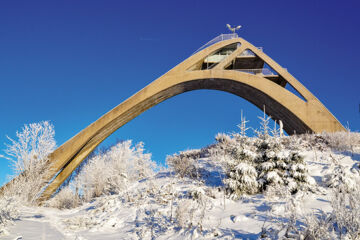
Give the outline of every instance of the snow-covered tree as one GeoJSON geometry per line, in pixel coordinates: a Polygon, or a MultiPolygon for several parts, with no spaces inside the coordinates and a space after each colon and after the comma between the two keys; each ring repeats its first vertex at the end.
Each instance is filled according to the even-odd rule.
{"type": "Polygon", "coordinates": [[[240,135],[241,137],[245,137],[247,136],[246,132],[249,128],[245,125],[250,121],[246,120],[245,116],[243,116],[243,112],[241,110],[241,120],[240,124],[237,125],[237,126],[240,130],[240,135]]]}
{"type": "Polygon", "coordinates": [[[244,138],[235,134],[230,135],[222,134],[216,137],[218,143],[212,147],[218,150],[212,152],[212,157],[223,162],[226,170],[227,177],[224,182],[231,197],[235,199],[240,197],[243,194],[254,194],[260,192],[266,191],[269,186],[280,185],[286,186],[287,190],[292,193],[296,192],[300,189],[308,189],[310,185],[314,184],[314,180],[308,175],[306,165],[301,155],[296,151],[287,150],[282,143],[282,138],[278,137],[273,137],[263,134],[258,137],[252,138],[248,137],[244,138]]]}
{"type": "Polygon", "coordinates": [[[243,194],[253,194],[258,192],[259,185],[257,179],[258,174],[254,166],[253,166],[249,163],[243,162],[238,163],[233,170],[232,168],[228,174],[228,178],[224,180],[224,182],[228,187],[231,193],[231,196],[236,199],[237,198],[243,194]]]}
{"type": "Polygon", "coordinates": [[[26,124],[20,132],[16,132],[16,139],[9,138],[10,143],[6,145],[5,151],[6,155],[5,157],[9,160],[14,172],[14,178],[12,182],[6,189],[6,194],[12,196],[16,196],[21,199],[25,203],[33,203],[39,193],[44,182],[44,178],[45,170],[48,166],[47,158],[50,153],[54,151],[56,144],[54,137],[55,133],[53,125],[46,121],[38,123],[26,124]]]}
{"type": "Polygon", "coordinates": [[[269,125],[271,117],[270,116],[266,116],[265,107],[264,105],[263,115],[262,117],[258,117],[260,120],[260,130],[255,130],[255,132],[258,137],[258,138],[265,139],[270,136],[270,134],[271,130],[269,125]]]}
{"type": "Polygon", "coordinates": [[[10,160],[13,169],[17,175],[25,171],[33,171],[37,166],[39,162],[43,162],[47,160],[47,156],[54,150],[56,146],[56,142],[54,138],[55,132],[53,125],[46,121],[38,123],[27,124],[23,127],[21,132],[16,132],[17,139],[13,139],[9,137],[6,137],[9,139],[10,143],[6,145],[5,153],[7,154],[7,159],[10,160]]]}

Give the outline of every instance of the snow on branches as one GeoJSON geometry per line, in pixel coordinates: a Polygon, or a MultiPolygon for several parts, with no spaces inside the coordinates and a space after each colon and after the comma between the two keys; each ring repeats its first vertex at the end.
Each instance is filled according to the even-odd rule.
{"type": "Polygon", "coordinates": [[[5,151],[6,155],[5,158],[9,160],[14,172],[15,177],[12,184],[6,188],[5,194],[9,196],[15,196],[25,204],[33,204],[37,196],[40,192],[41,188],[44,184],[44,174],[46,173],[45,169],[47,166],[48,155],[53,152],[56,146],[56,143],[54,138],[55,132],[53,125],[46,121],[38,123],[26,124],[20,132],[16,132],[16,139],[9,138],[10,143],[6,145],[5,151]]]}
{"type": "Polygon", "coordinates": [[[262,192],[272,185],[283,185],[287,187],[290,193],[294,193],[301,189],[305,188],[314,182],[307,173],[306,166],[302,156],[298,152],[285,149],[281,142],[280,138],[273,137],[259,138],[250,138],[244,139],[228,136],[222,136],[222,139],[227,139],[227,141],[218,142],[216,148],[221,149],[222,153],[229,156],[222,158],[227,174],[227,178],[223,181],[227,186],[227,190],[233,199],[237,199],[243,194],[253,194],[262,192]]]}
{"type": "Polygon", "coordinates": [[[107,195],[118,194],[126,189],[129,184],[151,176],[153,175],[156,165],[151,159],[151,154],[144,152],[144,144],[141,142],[133,146],[131,139],[126,141],[120,142],[108,148],[93,155],[87,160],[68,186],[63,187],[60,191],[49,203],[52,206],[60,208],[68,208],[76,206],[80,202],[86,202],[103,195],[107,195]]]}

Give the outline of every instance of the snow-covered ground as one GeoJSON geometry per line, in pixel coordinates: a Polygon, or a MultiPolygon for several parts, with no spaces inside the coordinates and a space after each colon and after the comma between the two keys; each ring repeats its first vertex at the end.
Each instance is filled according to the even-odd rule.
{"type": "MultiPolygon", "coordinates": [[[[239,200],[233,200],[225,195],[223,180],[225,176],[224,170],[213,158],[203,157],[197,160],[201,170],[201,177],[197,179],[185,177],[181,178],[169,169],[162,170],[153,177],[134,183],[121,193],[114,195],[103,196],[76,208],[59,210],[55,208],[45,207],[19,207],[19,214],[16,220],[4,228],[1,233],[0,239],[129,239],[247,239],[272,238],[271,232],[281,231],[279,236],[284,236],[285,232],[284,224],[288,222],[293,214],[300,216],[332,211],[331,202],[333,191],[328,185],[331,180],[337,177],[343,177],[343,181],[348,181],[348,185],[354,184],[359,175],[358,168],[360,157],[360,149],[356,149],[352,152],[340,152],[328,149],[320,150],[314,148],[313,150],[305,149],[301,151],[308,169],[308,173],[315,181],[312,191],[300,191],[292,195],[281,193],[281,188],[268,191],[264,194],[244,195],[239,200]],[[339,172],[342,176],[335,175],[338,170],[334,161],[339,163],[344,171],[339,172]],[[268,233],[264,235],[264,228],[268,233]]],[[[305,224],[302,218],[298,218],[295,224],[299,227],[305,224]]]]}

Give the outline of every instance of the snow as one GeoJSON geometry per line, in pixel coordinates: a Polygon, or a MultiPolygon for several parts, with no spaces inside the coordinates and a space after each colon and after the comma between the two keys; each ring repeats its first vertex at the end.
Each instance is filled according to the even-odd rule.
{"type": "MultiPolygon", "coordinates": [[[[353,188],[360,174],[357,169],[360,159],[360,154],[327,150],[322,151],[302,148],[300,153],[304,158],[304,164],[292,164],[291,171],[308,172],[308,183],[312,186],[310,191],[300,191],[291,195],[279,186],[271,186],[266,194],[244,195],[238,200],[232,200],[228,198],[223,190],[223,180],[226,175],[225,171],[214,158],[206,157],[200,158],[198,162],[202,179],[184,178],[177,177],[170,169],[162,170],[153,177],[131,183],[126,190],[118,194],[99,197],[92,201],[76,208],[63,210],[47,207],[31,207],[19,206],[19,214],[18,219],[7,225],[0,238],[5,239],[89,239],[215,239],[259,239],[264,228],[276,230],[279,223],[285,223],[289,221],[292,211],[305,215],[318,212],[332,212],[331,204],[332,190],[329,186],[343,181],[349,188],[353,188]],[[340,166],[333,163],[338,162],[340,166]]],[[[245,163],[240,163],[235,168],[241,173],[257,174],[255,168],[245,163]]],[[[279,183],[283,181],[275,170],[266,172],[266,180],[279,183]]],[[[274,163],[266,162],[261,165],[265,170],[270,170],[274,167],[274,163]]],[[[289,157],[289,151],[286,149],[279,152],[285,158],[289,157]]],[[[288,184],[289,189],[296,188],[296,182],[291,180],[288,184]]],[[[219,135],[223,141],[234,141],[225,135],[219,135]]],[[[277,154],[269,150],[266,157],[273,157],[277,154]]],[[[248,150],[247,155],[257,155],[248,150]]],[[[295,224],[299,226],[305,223],[300,221],[295,224]]],[[[255,181],[243,177],[243,181],[255,181]]]]}

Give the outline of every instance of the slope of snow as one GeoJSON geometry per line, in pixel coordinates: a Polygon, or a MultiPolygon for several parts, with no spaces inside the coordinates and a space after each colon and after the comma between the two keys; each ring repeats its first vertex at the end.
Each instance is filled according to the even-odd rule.
{"type": "MultiPolygon", "coordinates": [[[[303,150],[301,153],[305,158],[308,171],[314,182],[314,190],[305,192],[300,191],[292,196],[275,194],[282,189],[275,189],[264,194],[246,195],[235,201],[224,196],[223,185],[224,172],[220,165],[210,158],[202,158],[197,161],[201,167],[201,179],[180,178],[168,169],[158,173],[153,178],[145,179],[132,185],[125,191],[120,194],[100,197],[91,202],[70,210],[61,210],[44,207],[20,207],[20,213],[18,218],[2,232],[1,239],[170,239],[260,239],[263,229],[271,229],[284,232],[280,225],[289,221],[291,214],[296,213],[304,215],[319,212],[330,212],[332,208],[330,203],[332,196],[332,190],[327,185],[332,176],[336,181],[334,161],[338,161],[345,170],[344,175],[359,176],[355,169],[360,160],[360,154],[356,153],[310,150],[303,150]]],[[[304,225],[304,221],[297,221],[295,225],[300,226],[304,225]]],[[[345,179],[351,186],[352,176],[345,179]]]]}

